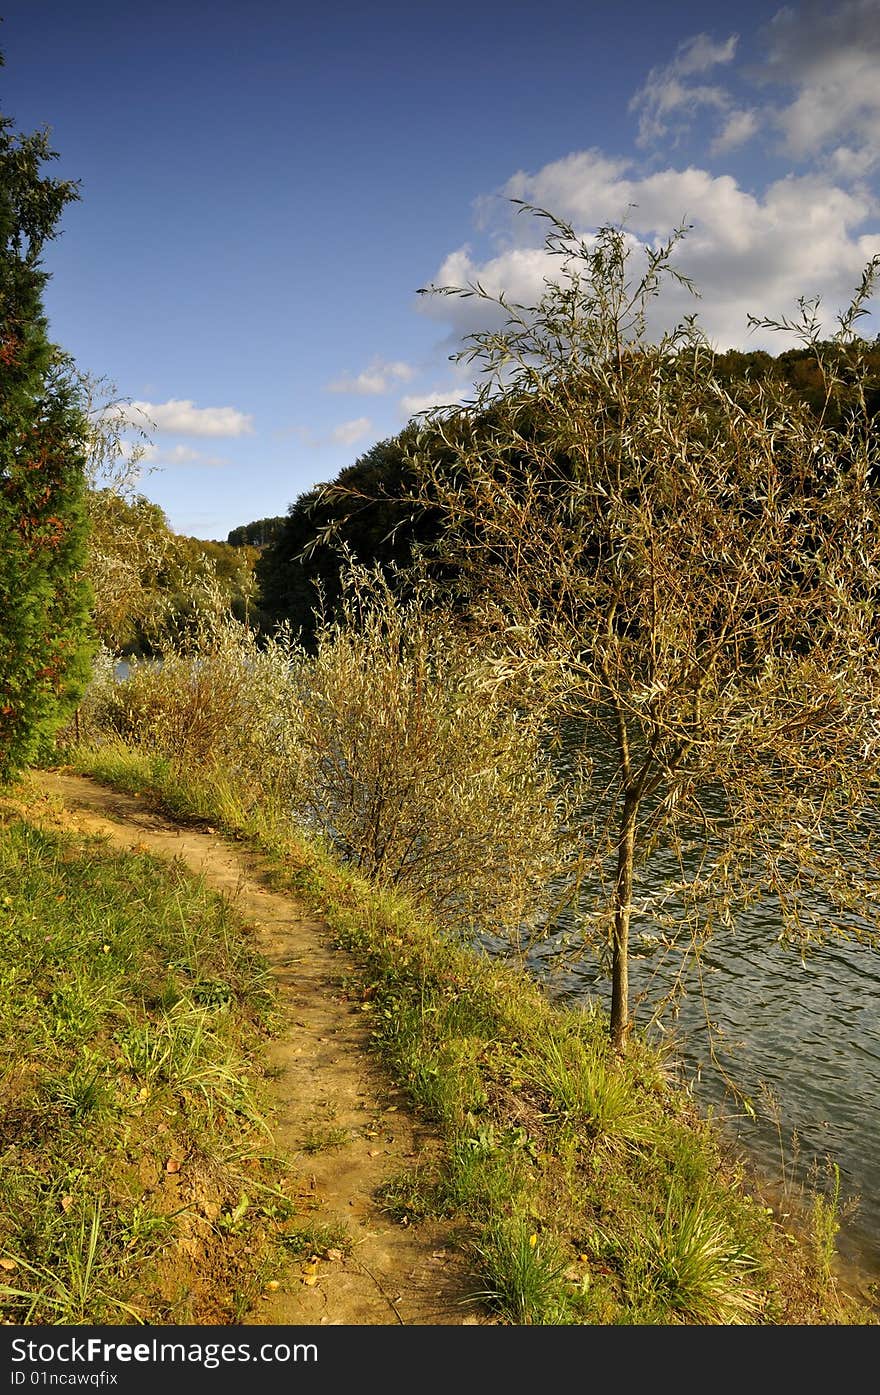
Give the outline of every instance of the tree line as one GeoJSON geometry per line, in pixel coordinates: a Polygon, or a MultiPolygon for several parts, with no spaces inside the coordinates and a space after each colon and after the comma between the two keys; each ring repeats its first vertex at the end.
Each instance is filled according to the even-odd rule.
{"type": "MultiPolygon", "coordinates": [[[[380,567],[391,583],[401,586],[417,555],[435,549],[434,564],[440,564],[435,550],[441,533],[441,516],[424,497],[416,503],[412,495],[417,474],[411,458],[417,442],[440,462],[454,460],[441,432],[432,432],[429,418],[422,426],[412,421],[398,435],[379,441],[332,479],[304,491],[288,508],[287,514],[241,526],[228,534],[229,544],[260,543],[254,567],[258,590],[253,614],[256,625],[268,633],[285,623],[310,647],[321,617],[331,618],[339,612],[343,593],[342,579],[347,558],[380,567]]],[[[743,400],[757,388],[789,393],[795,402],[808,406],[817,418],[839,429],[847,410],[845,353],[840,345],[826,339],[813,346],[793,347],[780,352],[730,350],[711,354],[712,379],[743,400]],[[824,364],[836,363],[844,381],[829,388],[824,364]]],[[[880,408],[880,343],[864,346],[866,415],[873,419],[880,408]]],[[[480,429],[491,440],[495,424],[490,407],[483,410],[480,429]]],[[[554,460],[554,469],[566,469],[562,452],[554,460]]],[[[455,563],[447,558],[446,578],[455,572],[455,563]]],[[[475,424],[467,412],[460,421],[475,424]]]]}

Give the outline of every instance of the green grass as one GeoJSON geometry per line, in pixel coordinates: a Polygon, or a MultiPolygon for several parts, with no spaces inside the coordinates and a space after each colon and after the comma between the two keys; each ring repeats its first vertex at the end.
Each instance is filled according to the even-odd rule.
{"type": "Polygon", "coordinates": [[[670,1193],[664,1215],[646,1222],[641,1245],[635,1246],[627,1258],[627,1274],[634,1303],[643,1310],[645,1320],[668,1322],[672,1319],[697,1323],[727,1325],[745,1323],[758,1311],[759,1300],[749,1283],[758,1267],[736,1236],[735,1227],[715,1202],[700,1198],[694,1201],[670,1193]]]}
{"type": "Polygon", "coordinates": [[[350,1132],[343,1127],[317,1122],[307,1125],[299,1141],[299,1147],[307,1154],[315,1154],[335,1150],[344,1146],[350,1140],[350,1132]]]}
{"type": "Polygon", "coordinates": [[[501,1317],[516,1325],[557,1325],[569,1306],[564,1276],[566,1257],[564,1249],[552,1234],[540,1234],[531,1230],[527,1218],[494,1219],[471,1248],[484,1287],[478,1288],[473,1296],[487,1303],[501,1317]]]}
{"type": "Polygon", "coordinates": [[[323,1258],[336,1252],[346,1256],[353,1251],[353,1240],[350,1230],[341,1222],[308,1221],[288,1226],[283,1237],[283,1244],[287,1252],[296,1259],[323,1258]]]}
{"type": "Polygon", "coordinates": [[[228,905],[182,869],[145,855],[114,853],[101,840],[76,838],[42,828],[8,805],[0,811],[0,1310],[3,1321],[39,1324],[229,1322],[259,1289],[264,1256],[271,1250],[279,1217],[293,1210],[285,1190],[290,1182],[268,1145],[262,1058],[275,1021],[271,979],[228,905]],[[222,1218],[235,1212],[245,1190],[251,1200],[233,1236],[222,1218]]]}
{"type": "Polygon", "coordinates": [[[348,993],[359,997],[372,1025],[372,1045],[391,1079],[406,1091],[413,1109],[433,1125],[439,1145],[430,1160],[385,1185],[380,1202],[407,1225],[435,1215],[454,1218],[478,1276],[473,1293],[505,1322],[520,1324],[875,1324],[877,1315],[845,1296],[833,1275],[834,1204],[805,1211],[803,1229],[785,1230],[712,1123],[702,1119],[661,1055],[634,1037],[624,1059],[610,1053],[604,1011],[576,1012],[552,1005],[522,969],[471,950],[427,921],[404,898],[372,885],[305,840],[275,811],[254,808],[220,772],[193,774],[135,751],[107,747],[77,756],[77,768],[123,788],[148,792],[169,812],[207,819],[262,849],[277,886],[292,891],[330,924],[353,964],[348,993]]]}

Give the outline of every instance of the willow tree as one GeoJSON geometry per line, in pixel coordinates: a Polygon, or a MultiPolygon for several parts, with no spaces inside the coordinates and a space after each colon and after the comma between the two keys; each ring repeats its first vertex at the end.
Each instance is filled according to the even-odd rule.
{"type": "Polygon", "coordinates": [[[88,675],[91,650],[88,587],[84,573],[87,528],[84,473],[88,427],[69,361],[49,340],[41,297],[47,277],[40,260],[45,243],[54,236],[63,207],[78,194],[72,182],[47,178],[41,168],[53,155],[44,132],[18,136],[9,117],[0,114],[0,779],[8,779],[39,750],[41,743],[74,707],[88,675]]]}
{"type": "Polygon", "coordinates": [[[778,901],[781,938],[869,933],[874,917],[873,845],[863,814],[875,794],[880,746],[880,515],[877,498],[878,432],[866,401],[865,344],[856,332],[879,268],[872,263],[833,340],[822,340],[816,305],[803,301],[795,330],[815,354],[828,410],[814,408],[773,380],[723,382],[694,316],[668,332],[651,336],[649,313],[674,276],[673,252],[684,230],[645,255],[620,228],[606,226],[587,239],[543,210],[529,210],[550,224],[544,247],[557,271],[537,305],[516,305],[477,286],[428,288],[430,293],[479,297],[502,311],[501,327],[471,335],[458,355],[480,371],[474,401],[426,415],[412,459],[419,481],[412,500],[442,515],[441,555],[456,568],[468,597],[469,621],[493,646],[498,681],[524,683],[526,692],[579,725],[586,751],[608,746],[614,754],[605,795],[584,823],[584,854],[603,891],[596,909],[611,962],[610,1035],[621,1050],[631,1028],[628,965],[632,918],[652,931],[659,907],[639,902],[639,874],[649,856],[661,849],[674,858],[678,924],[705,933],[740,905],[769,895],[778,901]]]}

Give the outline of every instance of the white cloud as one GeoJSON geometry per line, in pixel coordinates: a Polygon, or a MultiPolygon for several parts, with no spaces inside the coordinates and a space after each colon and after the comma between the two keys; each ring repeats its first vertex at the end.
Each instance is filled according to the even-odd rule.
{"type": "Polygon", "coordinates": [[[140,427],[146,426],[160,432],[206,437],[236,437],[253,433],[253,418],[230,406],[197,408],[192,400],[170,399],[160,404],[143,401],[132,401],[126,410],[129,420],[140,427]]]}
{"type": "Polygon", "coordinates": [[[710,153],[714,154],[725,153],[742,145],[752,138],[759,126],[758,113],[753,109],[740,109],[731,112],[725,121],[723,128],[710,145],[710,153]]]}
{"type": "Polygon", "coordinates": [[[677,113],[680,126],[686,126],[699,107],[707,107],[725,111],[732,103],[725,88],[715,84],[697,83],[690,80],[720,65],[731,63],[736,51],[739,36],[734,34],[719,43],[704,34],[699,34],[680,44],[671,63],[651,69],[643,86],[631,99],[630,110],[641,112],[638,139],[640,145],[652,144],[670,132],[670,117],[677,113]]]}
{"type": "Polygon", "coordinates": [[[442,407],[461,403],[466,395],[457,387],[438,388],[421,393],[406,395],[400,399],[400,409],[404,416],[408,419],[422,412],[429,411],[437,407],[442,407]]]}
{"type": "Polygon", "coordinates": [[[341,423],[331,431],[331,437],[334,442],[350,445],[367,435],[373,425],[370,419],[364,416],[341,423]]]}
{"type": "Polygon", "coordinates": [[[366,369],[354,376],[344,375],[328,384],[326,390],[335,393],[345,393],[367,395],[381,395],[390,391],[399,383],[409,381],[414,375],[414,369],[404,361],[384,361],[378,358],[372,360],[366,369]]]}
{"type": "MultiPolygon", "coordinates": [[[[549,164],[534,174],[518,173],[503,192],[552,211],[588,234],[603,223],[624,223],[639,244],[653,243],[684,221],[694,226],[676,252],[676,265],[693,278],[703,298],[695,302],[683,289],[671,285],[659,304],[666,307],[664,324],[697,310],[701,325],[719,347],[765,343],[776,351],[786,346],[779,336],[761,340],[748,333],[747,313],[777,317],[795,312],[798,296],[821,295],[832,328],[833,313],[847,304],[869,258],[880,249],[879,205],[866,192],[847,190],[824,174],[792,176],[774,181],[760,195],[743,189],[734,178],[694,167],[640,174],[626,161],[612,161],[597,151],[584,151],[549,164]],[[863,231],[868,218],[874,218],[873,231],[863,231]]],[[[539,248],[512,245],[481,263],[467,246],[450,253],[434,281],[461,285],[479,280],[490,291],[504,290],[527,305],[540,299],[544,277],[559,275],[559,264],[539,248]]],[[[426,297],[425,312],[450,325],[457,339],[498,320],[478,298],[426,297]]],[[[521,230],[517,219],[509,238],[521,230]]]]}
{"type": "MultiPolygon", "coordinates": [[[[765,347],[777,353],[792,342],[788,335],[749,331],[748,316],[797,317],[799,297],[819,298],[824,331],[833,332],[871,257],[880,253],[880,191],[867,178],[880,163],[880,0],[843,0],[832,7],[808,0],[801,8],[780,8],[758,37],[761,64],[746,68],[739,60],[738,37],[695,36],[680,45],[668,64],[654,67],[630,104],[640,119],[638,145],[645,146],[665,136],[672,145],[686,131],[705,137],[707,159],[661,167],[656,150],[647,164],[594,149],[575,151],[533,172],[520,170],[501,188],[476,200],[475,236],[482,237],[478,249],[466,242],[450,251],[432,279],[434,287],[481,287],[526,305],[539,302],[547,276],[558,277],[562,268],[540,245],[546,224],[511,212],[510,198],[554,212],[588,237],[603,223],[626,227],[636,276],[646,251],[684,223],[689,231],[675,251],[675,265],[694,280],[700,300],[670,280],[650,315],[653,334],[692,313],[717,347],[765,347]],[[761,183],[752,160],[748,184],[708,167],[708,159],[727,155],[759,136],[774,138],[782,134],[793,169],[778,178],[780,145],[772,151],[774,176],[761,183]],[[745,93],[745,83],[758,84],[760,101],[745,93]]],[[[478,296],[427,295],[420,302],[421,311],[446,328],[445,349],[458,349],[469,334],[499,326],[504,312],[478,296]]],[[[410,414],[442,402],[461,400],[457,393],[409,393],[400,404],[410,414]]],[[[859,326],[867,336],[878,332],[876,311],[859,326]]]]}
{"type": "Polygon", "coordinates": [[[823,162],[831,174],[848,182],[861,181],[864,176],[868,175],[877,162],[878,152],[875,147],[867,146],[857,150],[844,145],[831,151],[823,162]]]}
{"type": "Polygon", "coordinates": [[[160,464],[205,467],[216,467],[223,466],[229,463],[228,458],[214,455],[209,455],[182,444],[178,444],[168,449],[157,449],[150,458],[160,464]]]}
{"type": "Polygon", "coordinates": [[[705,72],[718,65],[729,63],[734,58],[738,42],[738,35],[734,34],[722,42],[713,41],[707,34],[701,33],[679,44],[675,58],[667,71],[671,70],[678,76],[688,76],[705,72]]]}
{"type": "Polygon", "coordinates": [[[638,146],[651,146],[665,138],[674,141],[690,130],[698,116],[718,127],[709,145],[710,154],[719,156],[742,145],[763,128],[781,133],[784,152],[801,162],[821,156],[825,166],[839,178],[859,179],[880,161],[880,0],[845,0],[833,7],[819,0],[807,0],[801,5],[780,7],[758,35],[762,61],[751,68],[734,68],[739,36],[717,41],[702,33],[681,43],[669,64],[655,66],[630,102],[630,110],[639,113],[638,146]],[[728,84],[719,83],[715,70],[726,65],[731,82],[749,80],[766,89],[767,101],[759,107],[735,99],[728,84]]]}
{"type": "Polygon", "coordinates": [[[847,0],[833,9],[811,0],[797,10],[787,7],[779,10],[763,34],[767,53],[759,78],[794,89],[795,99],[777,109],[776,120],[783,134],[788,152],[799,159],[826,153],[839,173],[860,175],[880,158],[880,0],[847,0]]]}
{"type": "MultiPolygon", "coordinates": [[[[471,248],[465,245],[447,255],[432,281],[436,288],[449,287],[464,290],[477,283],[493,297],[503,292],[509,303],[531,304],[540,290],[543,276],[549,271],[546,255],[538,248],[511,248],[481,263],[474,260],[471,248]]],[[[476,296],[461,298],[456,296],[427,294],[419,301],[419,309],[428,316],[441,322],[454,324],[457,336],[492,325],[500,326],[506,318],[503,310],[495,308],[476,296]]],[[[424,399],[424,394],[403,397],[401,406],[424,399]]],[[[422,409],[410,406],[411,412],[422,409]]]]}

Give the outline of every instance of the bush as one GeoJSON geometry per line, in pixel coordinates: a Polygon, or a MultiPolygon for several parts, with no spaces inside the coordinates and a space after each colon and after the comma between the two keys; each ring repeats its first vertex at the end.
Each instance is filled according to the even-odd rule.
{"type": "Polygon", "coordinates": [[[543,744],[539,715],[521,710],[488,676],[488,662],[446,614],[431,608],[420,592],[404,604],[378,575],[351,569],[338,619],[319,630],[316,655],[310,655],[282,632],[262,647],[245,627],[226,616],[203,614],[188,652],[168,654],[161,664],[136,663],[127,682],[100,689],[88,711],[101,729],[172,759],[199,777],[219,768],[255,798],[279,798],[299,825],[324,837],[348,862],[381,884],[402,888],[453,927],[515,930],[538,913],[549,877],[558,869],[563,811],[543,744]]]}
{"type": "Polygon", "coordinates": [[[349,572],[338,620],[318,630],[316,657],[301,656],[294,670],[292,790],[298,813],[310,828],[326,836],[351,863],[382,884],[401,887],[455,923],[514,927],[532,915],[559,857],[560,806],[554,791],[554,774],[543,750],[540,716],[513,705],[508,694],[487,682],[489,663],[448,615],[430,606],[422,593],[402,602],[378,573],[349,572]]]}

